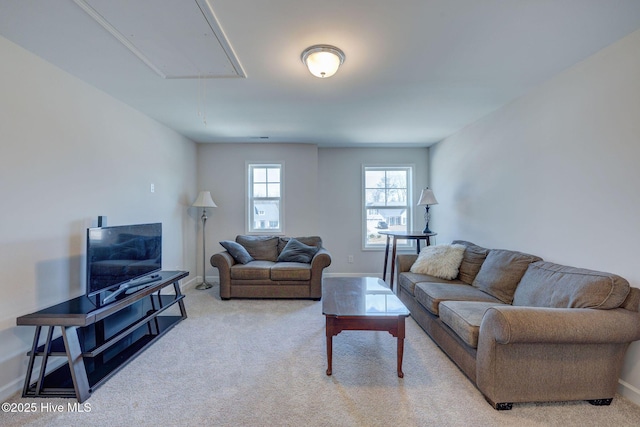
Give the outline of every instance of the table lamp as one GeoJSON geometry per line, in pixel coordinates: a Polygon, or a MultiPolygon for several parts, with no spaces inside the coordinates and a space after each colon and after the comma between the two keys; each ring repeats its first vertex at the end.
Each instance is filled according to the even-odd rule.
{"type": "Polygon", "coordinates": [[[417,206],[425,206],[425,214],[424,216],[426,225],[423,233],[427,234],[432,232],[429,228],[429,209],[430,205],[439,204],[435,197],[433,191],[427,187],[427,188],[423,189],[417,206]]]}

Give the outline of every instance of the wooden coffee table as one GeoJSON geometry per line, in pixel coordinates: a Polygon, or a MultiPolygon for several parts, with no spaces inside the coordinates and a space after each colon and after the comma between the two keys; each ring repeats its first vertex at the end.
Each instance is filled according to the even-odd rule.
{"type": "Polygon", "coordinates": [[[322,301],[323,313],[326,317],[327,357],[328,363],[327,375],[332,375],[332,338],[344,330],[357,330],[386,331],[397,338],[397,371],[398,377],[403,378],[402,366],[405,331],[405,318],[411,314],[404,305],[381,279],[369,277],[342,277],[324,278],[323,283],[322,301]]]}

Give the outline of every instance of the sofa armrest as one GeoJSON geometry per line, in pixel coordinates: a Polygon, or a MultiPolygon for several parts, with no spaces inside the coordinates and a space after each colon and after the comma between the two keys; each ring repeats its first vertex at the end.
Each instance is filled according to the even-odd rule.
{"type": "Polygon", "coordinates": [[[311,261],[312,270],[316,271],[320,271],[330,265],[332,260],[329,252],[325,248],[321,248],[314,256],[311,261]]]}
{"type": "Polygon", "coordinates": [[[332,260],[329,252],[322,247],[314,256],[311,261],[310,296],[310,298],[316,299],[320,299],[322,295],[322,278],[323,270],[330,265],[332,260]]]}
{"type": "Polygon", "coordinates": [[[229,299],[231,295],[230,268],[236,263],[233,257],[226,251],[224,251],[213,255],[210,259],[211,266],[218,268],[220,285],[220,295],[222,299],[229,299]]]}
{"type": "Polygon", "coordinates": [[[627,343],[640,339],[640,313],[636,313],[623,309],[601,310],[595,309],[549,308],[510,306],[490,307],[483,317],[480,328],[480,336],[488,334],[494,338],[497,344],[532,343],[566,343],[587,344],[610,343],[627,343]]]}
{"type": "Polygon", "coordinates": [[[640,314],[621,308],[609,310],[523,307],[517,306],[490,307],[485,313],[481,323],[476,358],[476,385],[490,403],[496,408],[516,402],[609,399],[615,395],[626,351],[630,342],[640,338],[640,314]]]}
{"type": "Polygon", "coordinates": [[[410,271],[411,266],[413,265],[418,256],[417,254],[400,254],[396,256],[397,270],[398,274],[402,272],[406,272],[410,271]]]}

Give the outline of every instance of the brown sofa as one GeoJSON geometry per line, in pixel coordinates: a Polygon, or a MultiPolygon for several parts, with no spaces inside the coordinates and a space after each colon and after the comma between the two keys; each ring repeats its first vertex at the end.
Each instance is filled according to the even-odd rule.
{"type": "Polygon", "coordinates": [[[544,262],[539,257],[515,251],[488,249],[463,241],[453,241],[466,247],[457,278],[449,280],[409,271],[418,255],[398,255],[398,293],[416,321],[469,378],[495,409],[511,409],[513,403],[528,402],[586,400],[595,405],[609,405],[616,392],[626,350],[631,342],[640,339],[640,289],[631,287],[626,280],[616,275],[544,262]]]}
{"type": "Polygon", "coordinates": [[[213,255],[210,260],[212,266],[218,268],[220,283],[220,295],[222,299],[239,298],[304,298],[320,300],[322,295],[322,279],[323,269],[331,265],[331,257],[328,251],[323,247],[321,238],[317,236],[293,238],[303,246],[315,248],[309,262],[291,261],[282,260],[284,251],[291,238],[274,236],[246,236],[238,235],[235,241],[247,251],[250,256],[251,260],[243,264],[236,259],[243,260],[237,255],[235,259],[229,251],[221,252],[213,255]]]}

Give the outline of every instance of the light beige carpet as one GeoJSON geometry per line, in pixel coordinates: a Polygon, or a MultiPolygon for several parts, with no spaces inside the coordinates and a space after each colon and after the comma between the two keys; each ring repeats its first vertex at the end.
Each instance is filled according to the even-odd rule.
{"type": "Polygon", "coordinates": [[[387,332],[345,331],[334,338],[333,376],[327,377],[324,321],[320,302],[296,300],[241,300],[221,301],[215,286],[207,291],[187,290],[185,301],[189,317],[93,393],[87,402],[90,412],[76,413],[67,410],[70,399],[24,399],[16,395],[9,402],[62,405],[66,408],[61,414],[39,410],[34,413],[0,413],[0,425],[7,426],[465,426],[640,426],[640,408],[618,395],[609,407],[596,407],[584,402],[532,404],[515,404],[512,411],[494,411],[469,381],[435,345],[412,319],[408,319],[404,364],[405,379],[396,376],[396,341],[387,332]]]}

